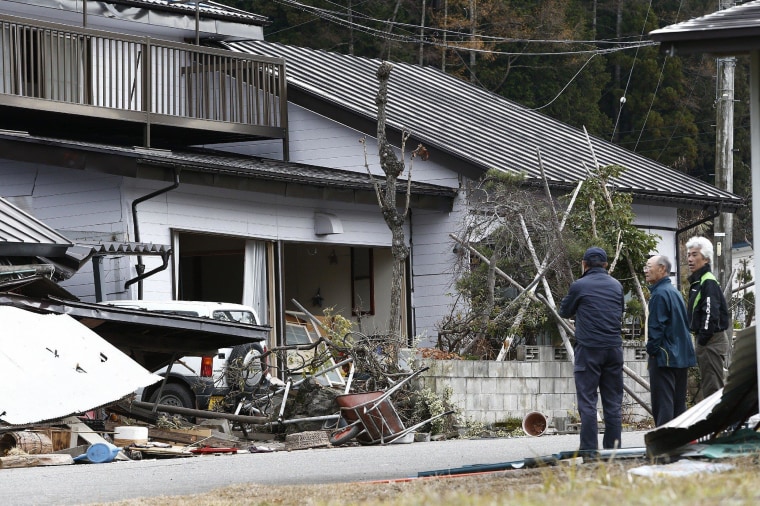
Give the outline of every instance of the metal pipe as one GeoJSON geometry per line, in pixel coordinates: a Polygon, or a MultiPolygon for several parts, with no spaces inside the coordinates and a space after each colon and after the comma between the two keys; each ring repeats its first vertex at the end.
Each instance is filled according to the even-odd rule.
{"type": "MultiPolygon", "coordinates": [[[[132,213],[135,241],[140,244],[140,237],[139,224],[137,216],[137,205],[143,202],[162,194],[166,193],[175,189],[179,186],[179,171],[175,169],[175,181],[172,185],[135,199],[132,204],[132,213]]],[[[137,281],[138,279],[138,300],[142,300],[143,294],[143,286],[142,281],[145,268],[142,259],[142,255],[137,255],[137,261],[136,270],[138,274],[137,281]]],[[[125,284],[125,290],[127,287],[125,284]]]]}
{"type": "Polygon", "coordinates": [[[148,410],[152,410],[155,405],[158,411],[163,412],[185,415],[206,418],[217,418],[244,423],[255,424],[266,424],[270,422],[269,417],[263,417],[240,415],[236,415],[228,413],[212,411],[192,409],[182,407],[151,403],[139,401],[132,401],[130,404],[136,407],[148,410]]]}

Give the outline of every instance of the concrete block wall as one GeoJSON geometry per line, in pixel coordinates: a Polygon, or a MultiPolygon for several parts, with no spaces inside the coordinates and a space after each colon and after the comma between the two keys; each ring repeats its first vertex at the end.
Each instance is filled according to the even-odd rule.
{"type": "MultiPolygon", "coordinates": [[[[522,418],[531,411],[540,411],[551,421],[556,417],[566,417],[577,412],[573,367],[564,349],[550,346],[531,346],[517,354],[527,359],[501,362],[491,361],[439,360],[421,359],[421,364],[430,367],[420,378],[421,385],[441,394],[448,386],[452,391],[451,400],[460,410],[465,419],[490,425],[511,418],[522,418]]],[[[624,346],[625,363],[632,371],[648,382],[646,355],[643,346],[624,346]]],[[[624,423],[642,420],[650,417],[647,411],[626,393],[623,402],[624,423]]],[[[624,382],[638,397],[649,405],[650,401],[649,391],[624,373],[624,382]]],[[[599,408],[601,414],[601,402],[599,408]]]]}

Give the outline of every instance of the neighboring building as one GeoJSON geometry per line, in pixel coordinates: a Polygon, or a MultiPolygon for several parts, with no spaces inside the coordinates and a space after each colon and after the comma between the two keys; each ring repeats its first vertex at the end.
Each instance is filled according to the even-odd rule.
{"type": "MultiPolygon", "coordinates": [[[[254,306],[282,343],[285,311],[294,309],[293,298],[315,313],[328,306],[361,322],[366,334],[386,327],[391,269],[390,233],[382,218],[366,170],[380,174],[376,145],[375,72],[381,61],[267,43],[260,39],[264,18],[202,2],[196,26],[194,5],[166,0],[88,1],[86,17],[79,1],[3,1],[0,12],[0,194],[75,243],[104,243],[97,260],[62,284],[81,299],[194,299],[239,302],[254,306]],[[163,247],[145,249],[145,257],[124,254],[117,244],[152,243],[163,247]],[[50,25],[50,18],[67,25],[50,25]]],[[[491,168],[526,172],[531,182],[539,181],[538,150],[552,190],[566,193],[595,163],[624,165],[630,169],[612,185],[633,194],[637,225],[662,236],[660,251],[675,257],[676,209],[718,207],[732,211],[742,204],[741,198],[597,138],[586,138],[583,132],[433,69],[397,63],[391,75],[388,114],[389,138],[398,145],[402,128],[411,132],[407,152],[422,142],[431,153],[428,161],[415,160],[412,172],[412,213],[405,230],[412,252],[406,268],[403,321],[407,336],[423,335],[422,344],[435,342],[437,324],[451,306],[453,245],[448,233],[456,232],[464,208],[462,190],[491,168]]]]}

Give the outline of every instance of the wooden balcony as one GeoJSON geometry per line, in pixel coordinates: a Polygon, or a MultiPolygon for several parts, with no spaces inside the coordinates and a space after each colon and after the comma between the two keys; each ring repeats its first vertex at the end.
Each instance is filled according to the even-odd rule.
{"type": "Polygon", "coordinates": [[[287,103],[284,60],[233,52],[174,42],[59,25],[0,14],[0,129],[26,131],[32,134],[88,141],[171,149],[192,145],[260,139],[282,139],[287,154],[287,103]]]}

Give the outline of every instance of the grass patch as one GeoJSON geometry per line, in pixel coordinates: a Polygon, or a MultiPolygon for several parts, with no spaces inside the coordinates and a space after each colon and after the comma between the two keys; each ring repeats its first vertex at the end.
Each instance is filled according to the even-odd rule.
{"type": "Polygon", "coordinates": [[[292,486],[237,485],[198,495],[129,500],[109,504],[123,506],[143,506],[159,502],[164,506],[177,506],[189,504],[196,506],[256,505],[302,505],[325,506],[348,505],[377,506],[412,506],[432,504],[439,506],[486,506],[497,505],[522,506],[548,506],[560,503],[564,506],[585,506],[596,504],[671,506],[718,505],[755,505],[760,501],[760,462],[755,456],[738,459],[724,459],[719,462],[734,464],[735,470],[719,473],[703,473],[680,477],[647,478],[630,476],[627,469],[649,464],[644,461],[631,459],[583,464],[579,466],[554,466],[536,469],[515,470],[459,477],[429,478],[386,483],[358,483],[292,486]]]}

